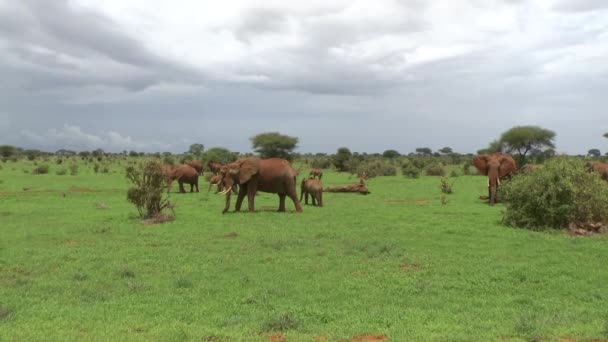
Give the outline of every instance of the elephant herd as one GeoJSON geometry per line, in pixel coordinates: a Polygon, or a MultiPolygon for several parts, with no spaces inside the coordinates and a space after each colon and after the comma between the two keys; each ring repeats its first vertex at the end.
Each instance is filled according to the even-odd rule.
{"type": "MultiPolygon", "coordinates": [[[[208,191],[215,184],[218,188],[218,193],[227,196],[223,213],[227,212],[230,208],[232,191],[237,194],[237,198],[234,211],[240,211],[243,201],[247,196],[249,212],[253,212],[255,208],[255,196],[258,191],[276,193],[279,197],[279,212],[285,212],[285,200],[288,196],[293,202],[297,213],[303,212],[300,202],[303,196],[307,205],[309,194],[312,198],[312,204],[321,207],[323,206],[322,194],[323,190],[321,179],[323,172],[319,169],[314,169],[310,174],[308,179],[304,179],[301,184],[301,196],[298,200],[296,189],[296,178],[298,173],[287,160],[277,158],[263,159],[255,157],[247,157],[225,165],[211,162],[206,166],[213,172],[208,191]]],[[[173,181],[177,181],[179,185],[179,193],[185,193],[184,184],[190,184],[190,192],[198,191],[198,179],[203,173],[203,164],[199,161],[192,161],[182,165],[172,166],[167,165],[163,166],[163,172],[168,181],[169,190],[173,181]]]]}
{"type": "MultiPolygon", "coordinates": [[[[301,194],[298,200],[296,189],[296,178],[298,173],[287,160],[277,158],[263,159],[255,157],[246,157],[225,165],[213,162],[208,163],[208,169],[213,172],[208,191],[215,184],[218,188],[218,193],[226,196],[225,206],[222,213],[226,213],[230,209],[232,192],[238,195],[235,205],[235,211],[240,211],[243,200],[247,197],[249,211],[253,212],[255,208],[255,196],[258,191],[276,193],[279,197],[279,212],[285,212],[285,200],[288,196],[293,202],[297,213],[303,212],[300,202],[304,199],[307,205],[309,194],[313,205],[323,207],[323,187],[321,180],[324,172],[320,169],[313,169],[310,173],[308,178],[304,178],[301,183],[301,194]]],[[[517,171],[516,162],[509,154],[499,152],[490,154],[483,154],[476,156],[473,160],[473,164],[480,174],[487,176],[488,196],[489,204],[493,205],[498,201],[497,190],[503,180],[510,177],[517,171]]],[[[185,192],[184,184],[190,184],[190,192],[198,191],[198,177],[203,174],[203,164],[199,161],[192,161],[185,164],[176,166],[165,165],[162,170],[169,182],[169,189],[173,181],[178,181],[180,194],[185,192]]],[[[608,163],[595,162],[586,164],[589,172],[598,172],[604,180],[608,180],[608,163]]],[[[527,164],[518,172],[529,173],[543,167],[542,165],[527,164]]]]}

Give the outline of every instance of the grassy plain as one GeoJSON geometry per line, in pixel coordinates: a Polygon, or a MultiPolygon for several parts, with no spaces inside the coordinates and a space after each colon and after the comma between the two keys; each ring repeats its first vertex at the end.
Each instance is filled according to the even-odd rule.
{"type": "MultiPolygon", "coordinates": [[[[446,203],[442,203],[438,177],[424,177],[414,180],[401,177],[381,177],[369,181],[370,196],[324,193],[325,208],[306,206],[302,215],[274,213],[279,203],[276,195],[260,194],[255,201],[259,212],[222,215],[223,198],[207,193],[205,184],[198,194],[170,194],[176,205],[176,221],[160,225],[143,225],[126,199],[127,183],[118,165],[107,174],[96,174],[82,164],[78,176],[55,175],[55,164],[48,175],[33,175],[22,171],[34,168],[29,162],[5,163],[0,171],[0,341],[79,341],[83,340],[188,341],[268,341],[283,336],[286,341],[348,341],[362,335],[384,336],[390,341],[547,341],[608,339],[608,241],[605,236],[576,238],[561,232],[535,232],[501,226],[501,206],[491,207],[476,198],[485,192],[484,177],[459,176],[446,203]]],[[[357,182],[344,174],[326,172],[323,179],[325,186],[357,182]]]]}

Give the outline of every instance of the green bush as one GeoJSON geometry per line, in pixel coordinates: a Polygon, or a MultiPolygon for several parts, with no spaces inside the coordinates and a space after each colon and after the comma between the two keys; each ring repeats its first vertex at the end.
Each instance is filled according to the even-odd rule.
{"type": "Polygon", "coordinates": [[[98,173],[100,169],[100,165],[97,163],[95,163],[93,169],[95,173],[98,173]]]}
{"type": "Polygon", "coordinates": [[[504,215],[504,222],[511,226],[527,228],[539,228],[543,227],[560,228],[567,228],[570,224],[581,225],[600,222],[608,223],[608,182],[601,180],[598,174],[587,172],[582,161],[565,158],[557,158],[547,162],[543,168],[531,173],[518,175],[501,187],[500,196],[506,207],[504,215]]]}
{"type": "Polygon", "coordinates": [[[32,171],[32,174],[48,174],[49,172],[49,166],[45,164],[44,164],[36,166],[32,171]]]}
{"type": "Polygon", "coordinates": [[[411,161],[407,160],[402,164],[401,170],[402,170],[403,177],[404,176],[408,178],[412,178],[416,179],[420,177],[421,170],[417,167],[411,162],[411,161]]]}
{"type": "Polygon", "coordinates": [[[58,168],[60,169],[57,169],[55,173],[58,175],[66,175],[67,173],[67,169],[63,168],[58,168]]]}
{"type": "Polygon", "coordinates": [[[471,169],[471,163],[469,162],[465,162],[463,166],[463,174],[466,175],[470,175],[472,174],[471,169]]]}
{"type": "Polygon", "coordinates": [[[365,174],[367,178],[373,178],[379,176],[394,176],[397,174],[397,170],[395,166],[379,161],[372,161],[370,162],[365,162],[359,163],[358,168],[357,166],[356,172],[357,176],[361,177],[365,174]]]}
{"type": "Polygon", "coordinates": [[[157,217],[162,214],[163,210],[172,207],[166,194],[167,184],[168,181],[164,175],[162,165],[160,162],[152,160],[145,163],[145,165],[136,167],[130,166],[126,168],[126,178],[134,185],[128,189],[127,196],[127,200],[136,206],[140,217],[147,219],[157,217]]]}
{"type": "Polygon", "coordinates": [[[330,158],[314,158],[310,164],[311,167],[314,168],[326,169],[331,168],[332,164],[332,162],[330,158]]]}
{"type": "Polygon", "coordinates": [[[74,176],[78,174],[78,170],[79,168],[78,164],[75,163],[71,163],[69,167],[70,171],[70,175],[74,176]]]}
{"type": "Polygon", "coordinates": [[[445,176],[446,172],[444,165],[436,162],[436,163],[429,164],[425,169],[425,174],[428,176],[445,176]]]}

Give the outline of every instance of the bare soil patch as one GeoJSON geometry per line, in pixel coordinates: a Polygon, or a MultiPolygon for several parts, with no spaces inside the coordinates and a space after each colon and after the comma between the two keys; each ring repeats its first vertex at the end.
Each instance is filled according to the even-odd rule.
{"type": "Polygon", "coordinates": [[[359,336],[352,339],[351,342],[373,342],[386,341],[388,337],[381,335],[376,336],[372,335],[361,335],[363,336],[359,336]]]}

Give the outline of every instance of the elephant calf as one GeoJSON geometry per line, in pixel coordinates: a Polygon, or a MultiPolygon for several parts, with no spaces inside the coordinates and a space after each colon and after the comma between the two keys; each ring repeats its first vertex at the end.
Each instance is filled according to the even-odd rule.
{"type": "Polygon", "coordinates": [[[323,202],[322,198],[323,188],[321,181],[322,180],[311,178],[307,179],[303,179],[301,185],[301,193],[300,202],[302,201],[302,197],[304,197],[306,206],[308,203],[308,196],[310,193],[312,200],[312,206],[317,205],[315,206],[323,207],[323,202]]]}

